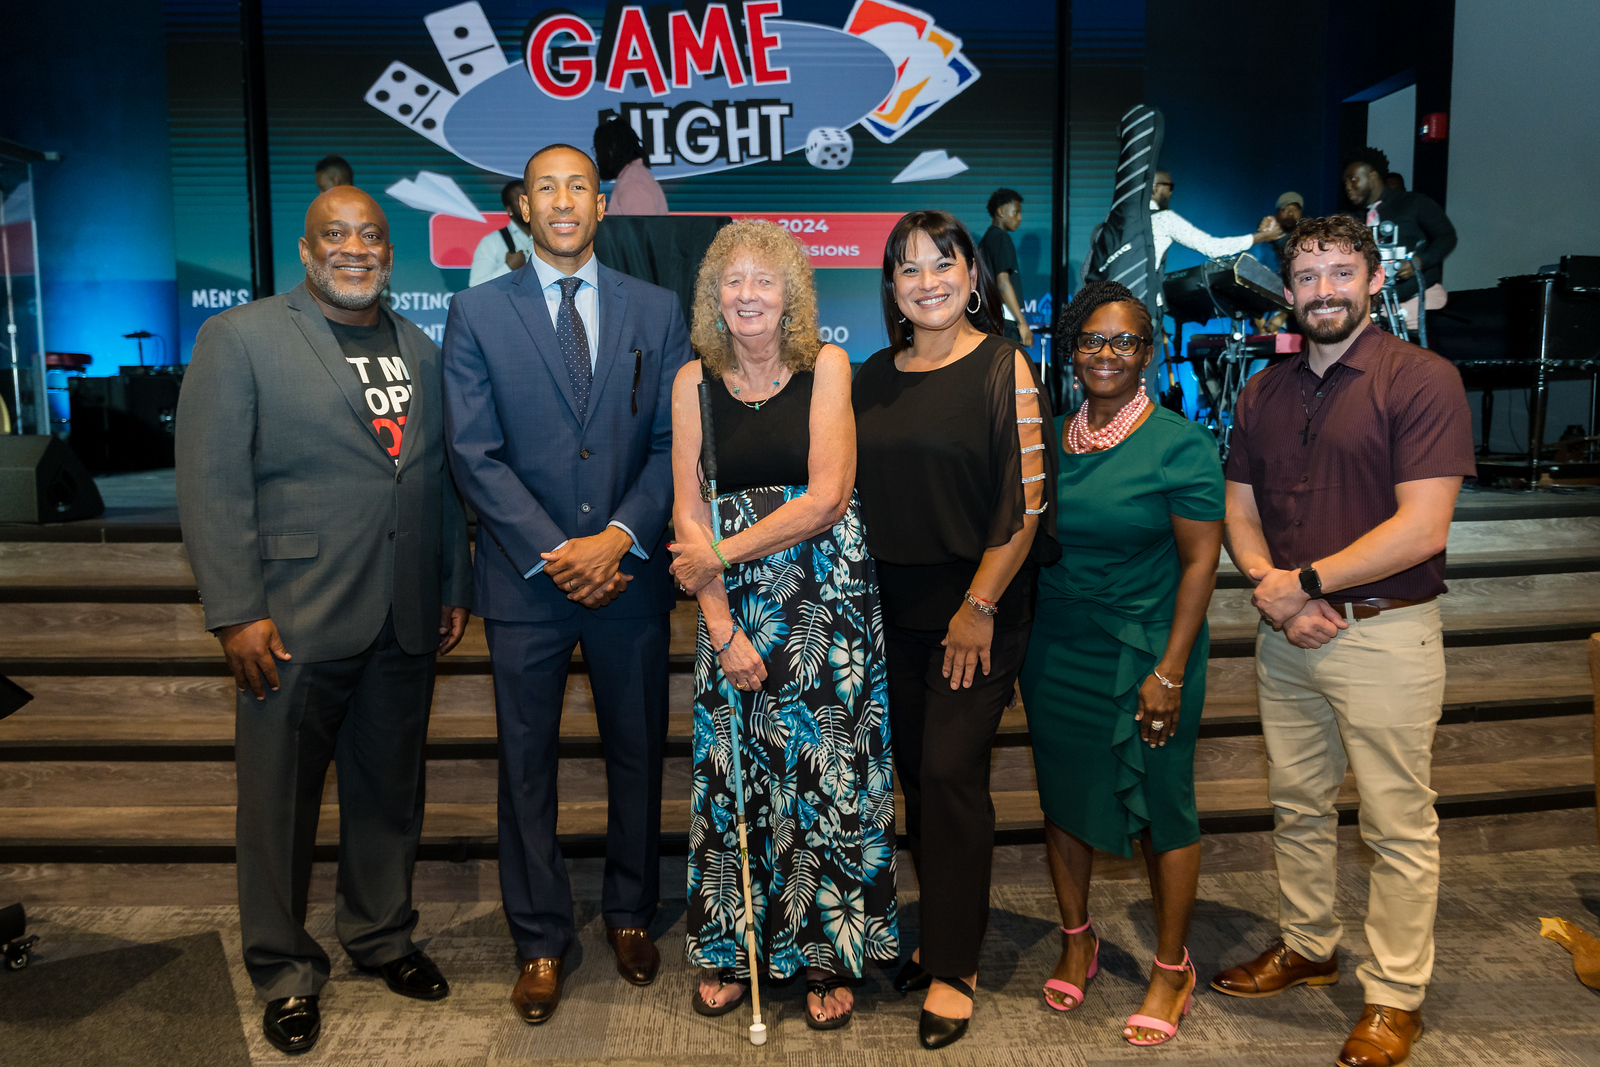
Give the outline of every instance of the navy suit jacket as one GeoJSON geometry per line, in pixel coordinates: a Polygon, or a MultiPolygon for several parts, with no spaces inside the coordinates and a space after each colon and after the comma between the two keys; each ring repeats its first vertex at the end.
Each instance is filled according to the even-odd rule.
{"type": "Polygon", "coordinates": [[[524,578],[545,553],[568,539],[601,533],[613,519],[627,527],[649,559],[626,554],[620,569],[634,577],[625,592],[596,614],[619,619],[671,612],[676,599],[664,542],[674,494],[670,467],[671,389],[676,373],[692,354],[680,304],[672,292],[599,265],[597,356],[586,419],[580,423],[567,370],[544,295],[532,265],[456,294],[451,302],[443,345],[445,418],[450,464],[457,486],[478,517],[474,612],[482,618],[510,622],[555,621],[585,609],[567,598],[543,572],[524,578]]]}

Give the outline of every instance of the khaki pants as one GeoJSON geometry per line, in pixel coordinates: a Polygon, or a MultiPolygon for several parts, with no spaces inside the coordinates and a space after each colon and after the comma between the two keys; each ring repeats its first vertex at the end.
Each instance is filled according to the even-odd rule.
{"type": "Polygon", "coordinates": [[[1263,623],[1257,638],[1258,701],[1269,766],[1269,796],[1275,808],[1274,849],[1280,885],[1280,929],[1287,946],[1312,960],[1325,961],[1336,951],[1343,928],[1336,917],[1337,795],[1348,768],[1354,772],[1360,799],[1360,830],[1373,854],[1365,925],[1371,956],[1358,970],[1367,1001],[1413,1011],[1420,1007],[1432,971],[1439,863],[1435,792],[1430,788],[1431,748],[1441,708],[1445,673],[1439,607],[1437,601],[1348,622],[1350,627],[1318,650],[1298,649],[1263,623]]]}

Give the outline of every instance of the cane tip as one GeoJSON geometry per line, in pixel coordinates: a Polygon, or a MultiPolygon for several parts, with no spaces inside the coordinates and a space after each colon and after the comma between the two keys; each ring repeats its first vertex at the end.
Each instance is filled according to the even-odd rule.
{"type": "Polygon", "coordinates": [[[762,1023],[755,1023],[750,1026],[749,1031],[750,1040],[752,1045],[759,1046],[766,1044],[767,1040],[767,1027],[762,1023]]]}

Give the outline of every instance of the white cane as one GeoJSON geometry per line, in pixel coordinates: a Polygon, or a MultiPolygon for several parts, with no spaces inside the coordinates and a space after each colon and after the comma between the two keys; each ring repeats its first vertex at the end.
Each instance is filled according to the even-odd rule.
{"type": "MultiPolygon", "coordinates": [[[[762,1020],[759,986],[759,964],[751,881],[738,722],[741,706],[728,706],[728,712],[741,871],[747,963],[749,967],[753,1022],[748,1030],[752,1045],[761,1046],[767,1042],[767,1029],[762,1020]]],[[[702,497],[710,503],[714,539],[720,526],[720,517],[718,513],[717,466],[714,439],[714,425],[708,383],[703,376],[697,388],[702,430],[701,465],[703,480],[702,497]]]]}

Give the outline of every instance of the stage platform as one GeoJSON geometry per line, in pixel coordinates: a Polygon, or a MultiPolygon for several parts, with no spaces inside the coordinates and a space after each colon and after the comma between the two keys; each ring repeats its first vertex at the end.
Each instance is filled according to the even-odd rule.
{"type": "MultiPolygon", "coordinates": [[[[92,522],[39,527],[0,527],[0,669],[37,696],[32,705],[0,724],[0,863],[230,862],[233,854],[233,689],[214,639],[204,633],[198,597],[176,526],[171,471],[101,479],[109,514],[92,522]]],[[[1444,819],[1565,811],[1594,805],[1592,686],[1585,657],[1588,636],[1600,630],[1600,490],[1526,493],[1467,491],[1461,498],[1450,535],[1449,595],[1443,599],[1448,670],[1446,704],[1435,748],[1434,781],[1444,819]]],[[[1253,644],[1256,621],[1244,579],[1224,560],[1211,610],[1212,660],[1195,770],[1203,828],[1211,835],[1250,833],[1270,828],[1264,750],[1255,708],[1253,644]]],[[[430,860],[492,859],[495,853],[495,731],[488,660],[481,622],[474,620],[461,647],[442,662],[428,745],[429,800],[421,855],[430,860]]],[[[562,725],[560,834],[570,855],[596,855],[604,845],[605,773],[584,664],[577,656],[562,725]]],[[[668,852],[686,846],[695,607],[682,601],[672,619],[670,721],[663,820],[668,852]]],[[[1020,707],[1006,714],[994,756],[992,788],[1002,842],[1020,845],[1040,841],[1042,826],[1025,717],[1020,707]]],[[[337,825],[336,791],[330,774],[317,858],[332,859],[337,825]]],[[[1340,799],[1346,822],[1355,820],[1356,793],[1348,781],[1340,799]]]]}

